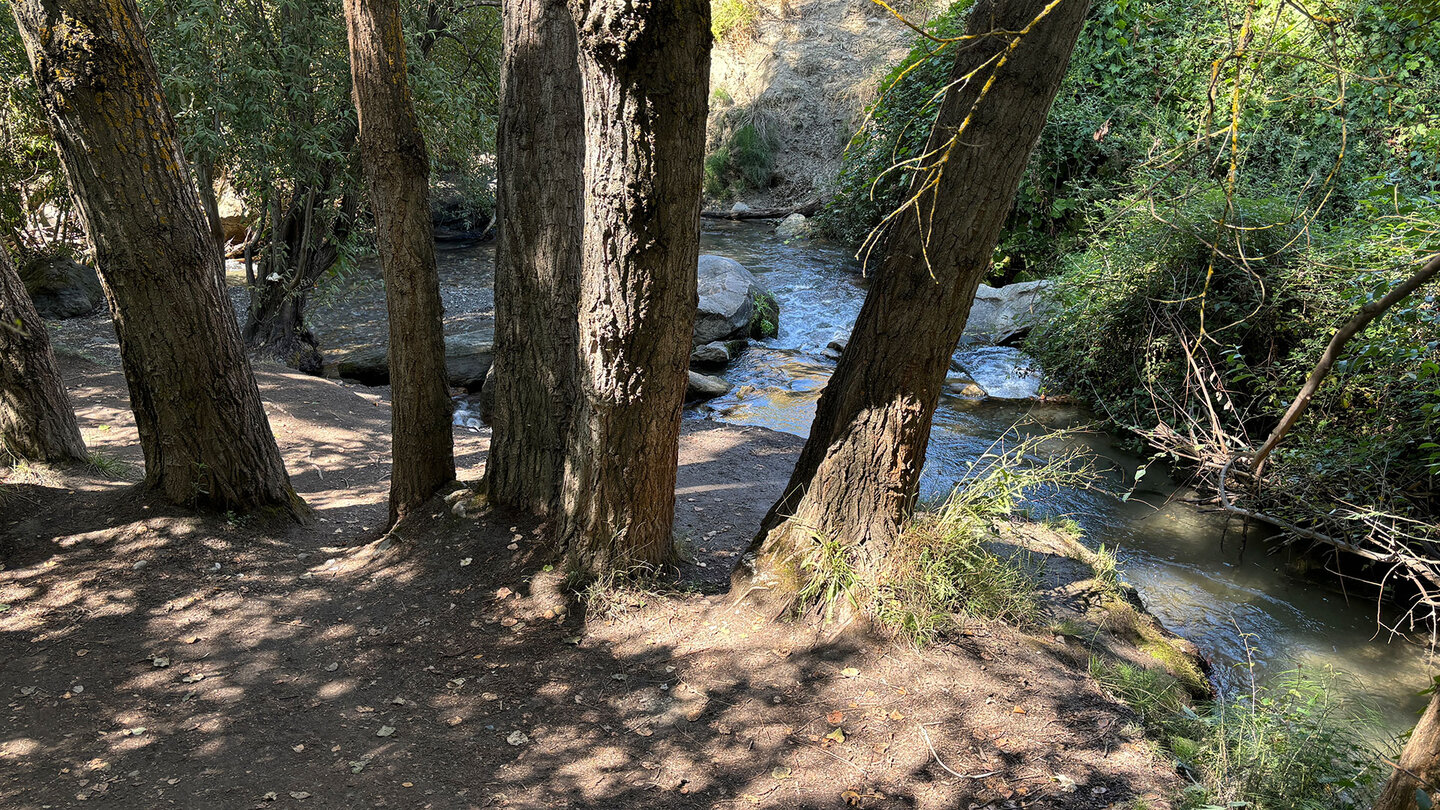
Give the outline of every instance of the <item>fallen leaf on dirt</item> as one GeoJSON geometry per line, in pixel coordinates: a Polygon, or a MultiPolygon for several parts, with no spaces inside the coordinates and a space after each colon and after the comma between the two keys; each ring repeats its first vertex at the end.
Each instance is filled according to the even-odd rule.
{"type": "Polygon", "coordinates": [[[506,739],[507,743],[513,746],[522,746],[530,741],[529,737],[522,731],[517,730],[511,732],[506,739]]]}
{"type": "Polygon", "coordinates": [[[138,736],[143,734],[147,731],[147,727],[139,726],[140,727],[129,728],[122,731],[122,736],[138,736]]]}
{"type": "Polygon", "coordinates": [[[194,683],[203,680],[205,676],[203,673],[191,673],[180,679],[185,683],[194,683]]]}
{"type": "Polygon", "coordinates": [[[453,716],[446,721],[448,726],[456,726],[463,722],[462,718],[458,716],[453,716]]]}
{"type": "Polygon", "coordinates": [[[856,667],[848,667],[841,670],[841,675],[848,678],[854,678],[859,676],[860,672],[856,667]]]}
{"type": "Polygon", "coordinates": [[[611,676],[612,679],[618,681],[623,681],[627,680],[628,676],[622,673],[613,673],[611,676]]]}
{"type": "Polygon", "coordinates": [[[366,759],[349,761],[349,765],[351,769],[352,773],[358,774],[369,764],[370,760],[366,759]]]}
{"type": "Polygon", "coordinates": [[[76,694],[79,694],[84,692],[85,687],[81,684],[77,684],[72,686],[70,691],[76,694]]]}
{"type": "Polygon", "coordinates": [[[905,717],[905,715],[897,710],[894,710],[888,715],[889,719],[896,721],[903,720],[905,717]]]}
{"type": "Polygon", "coordinates": [[[457,677],[446,682],[447,688],[453,689],[457,689],[464,685],[467,679],[464,677],[457,677]]]}
{"type": "Polygon", "coordinates": [[[289,794],[290,797],[297,800],[303,800],[308,798],[312,795],[308,792],[302,791],[291,791],[289,794]]]}
{"type": "Polygon", "coordinates": [[[376,736],[379,737],[388,737],[394,734],[396,730],[394,727],[384,725],[377,731],[376,736]]]}
{"type": "Polygon", "coordinates": [[[164,668],[170,666],[170,658],[159,656],[155,656],[150,659],[154,668],[164,668]]]}
{"type": "Polygon", "coordinates": [[[507,587],[502,587],[496,590],[496,598],[502,600],[508,597],[514,593],[512,590],[507,587]]]}
{"type": "Polygon", "coordinates": [[[824,737],[825,740],[841,743],[845,742],[845,736],[843,730],[837,727],[824,737]]]}
{"type": "Polygon", "coordinates": [[[771,776],[776,779],[781,780],[789,778],[792,776],[792,769],[787,766],[777,766],[771,770],[771,776]]]}
{"type": "Polygon", "coordinates": [[[518,619],[511,617],[506,617],[501,620],[500,625],[507,627],[513,627],[518,623],[518,619]]]}
{"type": "Polygon", "coordinates": [[[333,672],[337,671],[339,667],[338,663],[333,662],[327,665],[323,668],[327,672],[333,672]]]}
{"type": "Polygon", "coordinates": [[[278,794],[272,791],[265,793],[262,797],[262,801],[274,801],[278,799],[278,794]]]}
{"type": "Polygon", "coordinates": [[[460,562],[460,566],[465,567],[471,565],[473,562],[473,558],[469,557],[465,557],[460,562]]]}
{"type": "Polygon", "coordinates": [[[843,721],[845,716],[844,713],[837,710],[827,714],[825,719],[831,726],[839,726],[843,721]]]}
{"type": "Polygon", "coordinates": [[[412,788],[414,786],[412,782],[402,782],[402,787],[408,788],[412,788]]]}
{"type": "Polygon", "coordinates": [[[404,705],[406,702],[405,698],[398,696],[389,701],[391,705],[404,705]]]}
{"type": "Polygon", "coordinates": [[[28,696],[34,694],[36,691],[36,687],[30,686],[26,687],[21,687],[19,690],[22,696],[28,696]]]}
{"type": "Polygon", "coordinates": [[[89,653],[89,649],[76,650],[75,655],[78,657],[83,657],[89,653]]]}
{"type": "Polygon", "coordinates": [[[1023,707],[1017,706],[1013,708],[1012,713],[1017,714],[1027,714],[1027,711],[1023,707]]]}
{"type": "Polygon", "coordinates": [[[484,692],[481,696],[483,700],[490,701],[494,701],[499,699],[499,695],[495,693],[491,692],[484,692]]]}
{"type": "Polygon", "coordinates": [[[305,748],[304,744],[298,744],[292,747],[292,751],[298,753],[302,752],[305,748]]]}

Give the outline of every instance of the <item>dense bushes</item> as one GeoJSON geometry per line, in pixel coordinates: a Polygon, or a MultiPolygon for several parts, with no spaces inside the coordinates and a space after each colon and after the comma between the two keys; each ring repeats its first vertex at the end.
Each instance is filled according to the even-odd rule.
{"type": "MultiPolygon", "coordinates": [[[[1321,17],[1276,0],[1195,5],[1174,0],[1100,0],[1093,9],[1020,189],[991,276],[1002,283],[1024,274],[1057,278],[1059,313],[1027,342],[1048,370],[1051,392],[1075,395],[1167,456],[1212,472],[1233,453],[1262,443],[1341,322],[1414,270],[1426,254],[1440,249],[1440,37],[1435,4],[1361,0],[1331,5],[1321,17]]],[[[1440,503],[1440,389],[1440,318],[1433,291],[1421,291],[1357,337],[1269,468],[1266,492],[1250,495],[1248,504],[1339,536],[1433,536],[1440,503]]],[[[918,154],[946,77],[944,56],[926,60],[938,44],[924,39],[881,85],[886,89],[852,144],[824,225],[837,237],[858,242],[896,203],[909,177],[893,167],[918,154]]],[[[929,28],[942,40],[961,28],[963,1],[929,28]]]]}

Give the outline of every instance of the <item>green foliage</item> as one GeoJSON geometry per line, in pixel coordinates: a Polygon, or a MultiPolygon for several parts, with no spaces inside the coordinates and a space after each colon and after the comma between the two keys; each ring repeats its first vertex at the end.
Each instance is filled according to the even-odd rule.
{"type": "Polygon", "coordinates": [[[815,537],[801,563],[804,575],[798,601],[803,606],[820,604],[829,616],[833,605],[844,600],[872,617],[883,630],[917,645],[929,644],[962,627],[967,619],[987,619],[1023,624],[1035,621],[1038,605],[1036,594],[1038,567],[1024,552],[997,553],[994,522],[1012,514],[1027,493],[1041,487],[1086,485],[1094,475],[1078,452],[1054,452],[1046,461],[1036,462],[1043,447],[1064,437],[1064,432],[1014,442],[974,461],[966,478],[938,509],[919,512],[890,546],[878,572],[858,571],[853,561],[854,551],[829,538],[815,537]]]}
{"type": "Polygon", "coordinates": [[[1253,810],[1339,810],[1368,807],[1390,770],[1371,740],[1376,723],[1372,712],[1341,697],[1335,687],[1338,676],[1293,671],[1272,679],[1268,686],[1255,685],[1249,693],[1192,706],[1182,685],[1168,674],[1126,663],[1091,659],[1090,673],[1105,690],[1135,710],[1153,735],[1157,736],[1192,782],[1182,793],[1179,805],[1187,810],[1215,810],[1244,807],[1253,810]]]}
{"type": "Polygon", "coordinates": [[[770,187],[774,167],[773,154],[777,142],[768,125],[768,119],[750,112],[733,110],[728,122],[738,124],[725,139],[722,145],[707,156],[704,166],[704,186],[706,194],[718,198],[770,187]]]}
{"type": "MultiPolygon", "coordinates": [[[[1020,188],[994,263],[999,280],[1055,274],[1070,251],[1087,246],[1106,227],[1117,200],[1168,200],[1229,182],[1232,155],[1228,138],[1232,100],[1235,104],[1235,193],[1252,199],[1277,198],[1325,219],[1354,216],[1353,201],[1368,192],[1370,177],[1385,177],[1409,193],[1424,192],[1440,181],[1436,99],[1440,97],[1440,47],[1435,16],[1406,3],[1353,0],[1327,10],[1324,20],[1305,17],[1297,7],[1272,0],[1258,4],[1244,56],[1236,59],[1238,29],[1248,6],[1239,0],[1197,5],[1175,0],[1100,0],[1093,7],[1020,188]]],[[[900,201],[910,176],[894,168],[921,152],[950,74],[950,50],[923,39],[880,84],[880,96],[847,151],[834,194],[821,222],[832,236],[856,244],[900,201]]],[[[961,1],[931,23],[930,31],[941,38],[960,33],[969,1],[961,1]]]]}
{"type": "Polygon", "coordinates": [[[796,597],[800,605],[817,604],[824,610],[826,622],[832,619],[836,605],[843,603],[858,611],[861,607],[859,594],[861,583],[849,561],[849,551],[835,538],[816,536],[801,563],[801,568],[805,573],[804,582],[796,597]]]}
{"type": "Polygon", "coordinates": [[[992,619],[1017,624],[1033,622],[1038,611],[1036,566],[1023,552],[1001,557],[986,544],[994,539],[986,519],[996,505],[994,501],[968,499],[957,493],[938,512],[918,515],[893,546],[885,575],[876,590],[874,613],[878,623],[892,634],[918,645],[928,644],[963,626],[967,618],[992,619]]]}
{"type": "MultiPolygon", "coordinates": [[[[1030,336],[1029,347],[1050,371],[1050,382],[1096,404],[1114,424],[1144,436],[1178,457],[1196,458],[1205,451],[1173,437],[1209,436],[1212,412],[1233,445],[1258,446],[1313,367],[1337,326],[1414,270],[1423,256],[1440,248],[1440,214],[1429,197],[1402,199],[1393,185],[1359,200],[1365,217],[1326,228],[1305,227],[1292,206],[1278,200],[1230,200],[1217,190],[1153,208],[1134,204],[1112,216],[1107,230],[1086,250],[1067,257],[1057,288],[1059,313],[1030,336]],[[1209,393],[1201,396],[1197,368],[1209,393]]],[[[1433,291],[1420,291],[1355,338],[1276,459],[1289,500],[1326,513],[1347,500],[1415,518],[1433,512],[1440,487],[1440,450],[1431,439],[1440,425],[1440,319],[1433,291]]]]}
{"type": "Polygon", "coordinates": [[[757,19],[758,11],[755,0],[714,0],[711,9],[711,22],[712,34],[717,42],[753,32],[757,19]]]}
{"type": "Polygon", "coordinates": [[[12,14],[0,12],[0,240],[19,267],[37,258],[48,257],[58,251],[50,245],[58,239],[78,236],[65,178],[39,106],[38,95],[30,78],[28,62],[12,14]]]}

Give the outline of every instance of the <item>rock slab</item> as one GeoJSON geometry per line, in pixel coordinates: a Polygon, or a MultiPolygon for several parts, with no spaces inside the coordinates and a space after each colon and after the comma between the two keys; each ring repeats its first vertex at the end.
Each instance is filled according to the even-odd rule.
{"type": "Polygon", "coordinates": [[[1043,280],[1016,283],[997,288],[980,284],[964,330],[965,337],[972,342],[999,344],[1015,339],[1050,317],[1054,309],[1047,299],[1053,282],[1043,280]]]}
{"type": "Polygon", "coordinates": [[[95,269],[68,258],[59,257],[32,262],[19,270],[21,278],[39,314],[44,318],[54,320],[84,316],[93,313],[104,304],[103,291],[95,269]]]}
{"type": "MultiPolygon", "coordinates": [[[[480,390],[493,360],[493,332],[479,331],[445,336],[447,378],[450,385],[472,391],[480,390]]],[[[390,379],[388,346],[379,346],[358,350],[346,355],[337,362],[337,372],[339,377],[368,385],[387,385],[390,379]]]]}

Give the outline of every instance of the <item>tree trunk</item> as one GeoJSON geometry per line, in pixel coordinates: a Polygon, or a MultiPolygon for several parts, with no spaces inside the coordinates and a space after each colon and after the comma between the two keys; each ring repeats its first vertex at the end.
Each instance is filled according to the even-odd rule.
{"type": "Polygon", "coordinates": [[[17,0],[12,4],[47,117],[83,222],[95,246],[99,272],[113,316],[146,466],[145,484],[173,502],[240,510],[276,505],[297,515],[305,508],[292,489],[262,405],[231,307],[218,283],[220,254],[212,239],[176,138],[174,123],[164,101],[134,0],[97,3],[80,0],[17,0]]]}
{"type": "Polygon", "coordinates": [[[30,461],[80,461],[88,457],[69,399],[60,376],[45,324],[38,314],[6,250],[0,244],[0,463],[7,462],[6,455],[30,461]]]}
{"type": "Polygon", "coordinates": [[[497,199],[499,225],[495,277],[494,405],[489,420],[493,429],[486,467],[487,492],[493,502],[543,515],[553,514],[559,506],[567,438],[578,390],[578,309],[583,217],[584,117],[574,21],[564,0],[507,0],[504,7],[497,199]]]}
{"type": "MultiPolygon", "coordinates": [[[[226,243],[223,226],[219,213],[218,202],[214,187],[213,161],[207,156],[201,156],[196,165],[196,176],[199,194],[211,237],[223,256],[226,243]]],[[[219,278],[223,289],[225,281],[224,265],[222,260],[219,278]]]]}
{"type": "Polygon", "coordinates": [[[387,301],[392,398],[392,470],[390,496],[391,525],[455,478],[441,302],[429,205],[429,157],[415,114],[408,83],[404,36],[398,0],[345,0],[354,99],[358,113],[361,157],[374,212],[387,301]]]}
{"type": "Polygon", "coordinates": [[[1087,12],[1088,0],[1063,0],[1048,10],[1046,0],[979,0],[967,20],[967,39],[949,46],[957,49],[949,87],[927,147],[930,165],[915,172],[908,206],[893,219],[882,261],[845,350],[820,399],[810,435],[782,498],[771,508],[738,574],[760,573],[780,580],[772,589],[785,593],[799,582],[799,564],[817,535],[837,540],[846,548],[857,571],[872,578],[881,571],[890,547],[913,508],[937,400],[980,280],[985,276],[1029,154],[1036,143],[1087,12]]]}
{"type": "Polygon", "coordinates": [[[579,311],[580,396],[566,460],[562,531],[572,567],[591,574],[660,564],[674,557],[672,530],[680,423],[697,297],[696,273],[710,43],[709,0],[678,0],[654,4],[627,0],[573,0],[584,94],[586,144],[584,174],[586,189],[579,311]]]}
{"type": "Polygon", "coordinates": [[[287,208],[276,198],[267,247],[262,256],[247,315],[243,338],[247,345],[305,373],[319,375],[324,363],[317,341],[303,321],[309,297],[320,279],[340,257],[340,245],[349,236],[358,202],[353,194],[343,193],[337,212],[329,210],[333,202],[332,174],[327,172],[318,185],[298,184],[287,208]]]}
{"type": "Polygon", "coordinates": [[[1418,810],[1417,793],[1424,793],[1433,800],[1440,789],[1440,691],[1436,691],[1403,750],[1398,764],[1374,806],[1374,810],[1418,810]]]}

